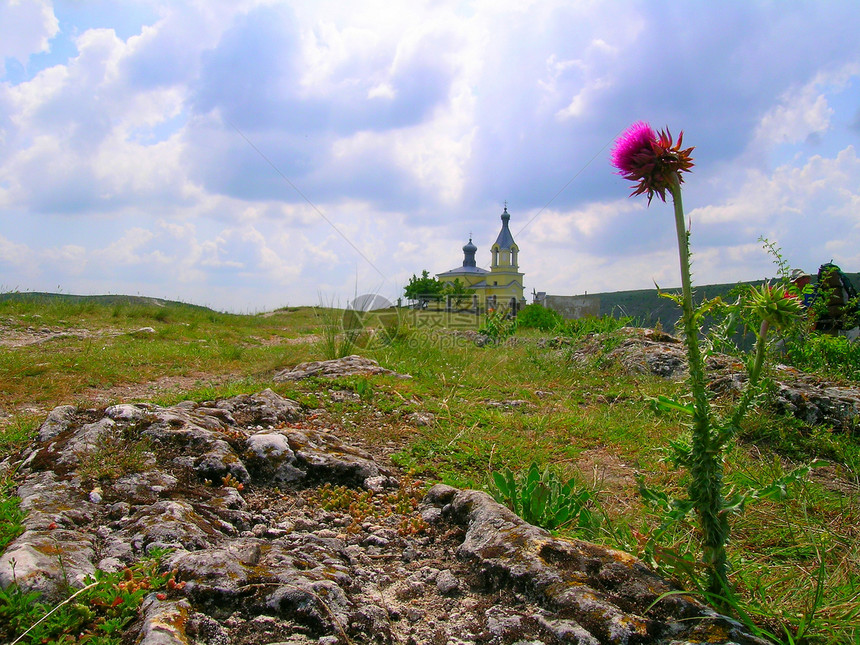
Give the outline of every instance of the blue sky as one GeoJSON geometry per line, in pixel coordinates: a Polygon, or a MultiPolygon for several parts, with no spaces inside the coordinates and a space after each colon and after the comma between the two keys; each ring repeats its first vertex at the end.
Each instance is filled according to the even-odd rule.
{"type": "Polygon", "coordinates": [[[0,0],[0,289],[94,294],[129,293],[183,300],[229,311],[263,311],[282,306],[348,301],[359,291],[397,298],[412,274],[444,272],[462,263],[461,248],[472,234],[479,264],[486,267],[506,200],[528,293],[579,294],[679,284],[671,206],[627,197],[631,190],[607,162],[614,137],[637,119],[684,134],[697,164],[685,183],[684,201],[692,226],[694,280],[700,284],[769,278],[775,269],[759,238],[778,244],[789,263],[811,272],[831,259],[849,271],[860,271],[860,39],[860,2],[680,2],[381,2],[57,2],[0,0]]]}

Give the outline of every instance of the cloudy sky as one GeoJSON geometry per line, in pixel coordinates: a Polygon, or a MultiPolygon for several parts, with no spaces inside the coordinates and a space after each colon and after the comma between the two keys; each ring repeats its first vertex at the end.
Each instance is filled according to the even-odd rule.
{"type": "Polygon", "coordinates": [[[607,161],[614,138],[636,119],[684,133],[684,143],[693,146],[696,166],[685,183],[684,202],[692,224],[695,281],[701,284],[767,278],[775,269],[758,238],[776,243],[790,263],[810,271],[832,259],[849,271],[860,271],[860,4],[856,0],[800,2],[659,2],[559,0],[288,2],[246,0],[148,1],[0,0],[0,290],[137,294],[182,300],[234,312],[264,311],[287,305],[347,302],[358,292],[397,298],[413,273],[437,273],[459,266],[470,233],[485,268],[506,201],[528,293],[578,294],[679,284],[671,206],[635,197],[607,161]]]}

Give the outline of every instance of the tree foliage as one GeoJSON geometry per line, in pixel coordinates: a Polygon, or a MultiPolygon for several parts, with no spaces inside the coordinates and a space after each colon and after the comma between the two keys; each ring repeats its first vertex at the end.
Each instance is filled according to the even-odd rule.
{"type": "Polygon", "coordinates": [[[405,297],[411,300],[418,300],[424,302],[432,300],[440,300],[448,295],[453,296],[458,305],[470,298],[473,292],[457,278],[452,283],[441,281],[429,275],[429,271],[423,270],[420,278],[413,274],[404,291],[405,297]]]}
{"type": "Polygon", "coordinates": [[[440,281],[436,278],[429,275],[429,271],[423,270],[420,278],[413,274],[403,293],[408,299],[425,301],[430,300],[438,300],[444,295],[445,283],[440,281]]]}

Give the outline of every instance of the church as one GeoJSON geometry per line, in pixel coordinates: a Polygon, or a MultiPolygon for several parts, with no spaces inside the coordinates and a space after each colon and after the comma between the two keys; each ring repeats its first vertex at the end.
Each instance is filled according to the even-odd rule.
{"type": "Polygon", "coordinates": [[[462,249],[464,254],[463,265],[436,275],[438,281],[452,284],[457,280],[470,291],[481,309],[494,309],[498,307],[516,310],[525,305],[523,293],[523,273],[519,272],[518,257],[519,251],[509,227],[510,217],[506,204],[501,217],[501,229],[494,243],[490,248],[491,262],[489,270],[477,266],[476,257],[477,248],[472,242],[471,235],[468,243],[462,249]]]}

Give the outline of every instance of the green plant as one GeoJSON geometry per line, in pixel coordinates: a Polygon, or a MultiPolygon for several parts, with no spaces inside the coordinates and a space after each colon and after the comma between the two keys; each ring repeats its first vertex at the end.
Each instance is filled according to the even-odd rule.
{"type": "Polygon", "coordinates": [[[96,481],[117,479],[127,474],[141,471],[146,468],[151,457],[151,446],[148,439],[140,434],[138,429],[135,425],[113,428],[102,433],[96,441],[94,449],[82,455],[78,472],[83,479],[96,481]]]}
{"type": "Polygon", "coordinates": [[[394,310],[375,315],[379,324],[374,337],[377,347],[389,345],[407,340],[413,336],[414,330],[408,319],[400,314],[399,310],[394,310]]]}
{"type": "Polygon", "coordinates": [[[530,328],[537,329],[548,332],[554,330],[563,323],[563,318],[558,312],[547,308],[537,303],[524,306],[517,315],[518,328],[530,328]]]}
{"type": "Polygon", "coordinates": [[[331,360],[345,357],[353,354],[360,338],[365,331],[361,313],[353,309],[340,310],[331,303],[327,306],[320,306],[313,309],[319,323],[320,337],[319,346],[325,359],[331,360]]]}
{"type": "Polygon", "coordinates": [[[637,122],[619,139],[613,151],[613,162],[626,179],[637,182],[633,195],[647,194],[649,204],[655,193],[665,202],[667,192],[673,201],[680,264],[682,291],[680,296],[671,296],[682,308],[681,322],[687,353],[691,404],[680,403],[661,396],[655,400],[658,406],[688,414],[692,418],[690,446],[674,443],[677,463],[687,468],[691,475],[687,490],[687,499],[677,500],[675,513],[684,513],[694,509],[702,531],[702,559],[707,571],[707,591],[715,600],[731,594],[728,581],[726,544],[730,531],[728,516],[742,506],[745,497],[736,494],[731,500],[725,499],[723,488],[723,452],[727,444],[737,433],[742,419],[756,398],[766,350],[769,328],[785,328],[800,316],[802,304],[781,285],[765,285],[759,290],[752,289],[744,310],[761,323],[756,334],[755,354],[749,360],[747,386],[733,414],[721,420],[712,410],[707,388],[704,362],[699,342],[699,334],[703,318],[709,308],[708,302],[696,309],[692,297],[690,237],[684,214],[681,190],[682,174],[692,168],[691,149],[681,149],[682,135],[675,144],[668,130],[656,134],[647,123],[637,122]]]}
{"type": "Polygon", "coordinates": [[[0,479],[0,553],[19,535],[24,531],[23,521],[27,513],[20,508],[21,499],[13,494],[14,486],[10,478],[0,479]]]}
{"type": "Polygon", "coordinates": [[[577,483],[574,477],[564,481],[547,466],[542,472],[537,464],[533,462],[530,467],[516,475],[509,468],[492,472],[492,485],[491,492],[497,500],[505,505],[527,522],[550,530],[561,529],[575,529],[584,535],[594,535],[602,524],[602,517],[596,510],[596,501],[592,493],[577,483]]]}
{"type": "Polygon", "coordinates": [[[13,637],[24,632],[42,616],[49,612],[49,607],[45,604],[38,601],[42,593],[38,591],[24,592],[15,583],[4,589],[0,586],[0,638],[9,643],[13,637]]]}
{"type": "Polygon", "coordinates": [[[517,328],[517,319],[510,316],[506,313],[498,310],[491,310],[487,315],[484,324],[478,332],[486,336],[495,344],[502,342],[515,333],[517,328]]]}
{"type": "Polygon", "coordinates": [[[355,391],[363,402],[368,403],[373,399],[373,384],[371,380],[365,377],[366,378],[361,378],[356,381],[354,387],[355,391]]]}
{"type": "Polygon", "coordinates": [[[838,379],[844,379],[854,381],[860,380],[860,343],[849,341],[846,337],[815,333],[810,333],[802,337],[791,338],[786,341],[785,348],[790,364],[806,372],[819,372],[838,379]]]}
{"type": "Polygon", "coordinates": [[[601,317],[587,316],[582,318],[563,321],[557,328],[557,332],[572,339],[580,339],[590,335],[609,334],[625,327],[630,326],[633,322],[633,318],[628,316],[623,316],[615,317],[606,315],[601,317]]]}
{"type": "Polygon", "coordinates": [[[176,580],[177,571],[160,572],[160,562],[168,552],[162,549],[155,549],[144,559],[120,572],[106,572],[99,570],[84,580],[86,585],[52,608],[38,600],[40,592],[23,592],[15,583],[0,592],[0,617],[9,619],[0,622],[0,635],[7,637],[12,645],[22,642],[35,644],[40,643],[97,642],[106,645],[119,645],[124,630],[137,616],[140,603],[147,594],[155,592],[164,600],[170,592],[181,590],[185,584],[176,580]]]}
{"type": "Polygon", "coordinates": [[[413,274],[404,290],[404,294],[406,298],[417,301],[423,305],[432,300],[440,301],[445,292],[446,284],[431,276],[427,270],[423,270],[420,278],[413,274]]]}
{"type": "Polygon", "coordinates": [[[407,476],[402,478],[396,491],[383,495],[375,495],[373,491],[356,489],[341,485],[325,484],[317,490],[316,495],[321,507],[326,510],[344,512],[352,517],[352,523],[346,530],[353,531],[358,530],[358,525],[369,517],[386,518],[396,513],[403,516],[400,520],[398,529],[403,535],[419,533],[427,529],[427,525],[416,512],[420,500],[423,496],[425,488],[423,484],[407,476]]]}
{"type": "Polygon", "coordinates": [[[7,422],[5,426],[0,427],[0,455],[5,455],[12,454],[25,447],[41,424],[42,418],[31,414],[15,416],[7,422]]]}

